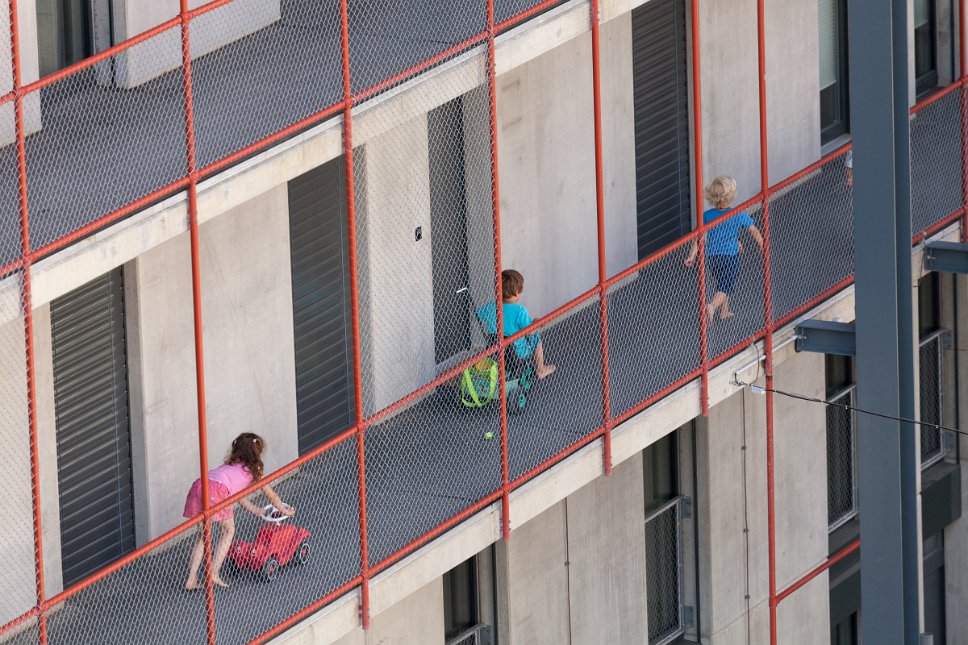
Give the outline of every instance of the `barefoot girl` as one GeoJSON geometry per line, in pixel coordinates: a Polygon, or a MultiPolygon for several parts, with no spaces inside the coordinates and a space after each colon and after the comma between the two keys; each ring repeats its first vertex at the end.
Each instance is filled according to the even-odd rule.
{"type": "MultiPolygon", "coordinates": [[[[210,507],[232,496],[263,476],[262,454],[265,447],[264,439],[255,433],[242,433],[233,441],[230,453],[224,464],[208,472],[208,490],[210,507]]],[[[230,505],[211,516],[220,525],[219,537],[212,563],[213,580],[216,585],[227,587],[220,575],[221,566],[227,554],[235,532],[233,509],[230,505]]],[[[200,530],[191,556],[188,577],[184,587],[189,590],[200,588],[198,574],[204,554],[204,534],[200,530]]],[[[202,513],[201,480],[197,478],[188,492],[183,515],[189,519],[202,513]]],[[[265,485],[261,489],[271,503],[285,515],[292,516],[296,510],[284,504],[270,486],[265,485]]],[[[245,497],[238,502],[256,516],[261,516],[262,510],[245,497]]]]}

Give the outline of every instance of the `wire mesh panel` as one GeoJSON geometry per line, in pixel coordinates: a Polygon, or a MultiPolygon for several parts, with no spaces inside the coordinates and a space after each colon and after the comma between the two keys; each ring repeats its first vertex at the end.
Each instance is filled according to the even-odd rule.
{"type": "Polygon", "coordinates": [[[0,140],[4,145],[0,149],[0,268],[8,265],[21,255],[22,246],[20,226],[20,200],[17,149],[12,143],[14,135],[14,111],[13,101],[0,107],[0,140]]]}
{"type": "Polygon", "coordinates": [[[494,249],[490,170],[489,107],[484,82],[484,60],[479,49],[446,62],[419,92],[404,90],[359,107],[354,117],[356,226],[364,413],[368,417],[433,380],[441,371],[467,358],[484,343],[478,310],[494,300],[494,249]]]}
{"type": "Polygon", "coordinates": [[[693,244],[689,238],[685,238],[636,272],[611,286],[608,291],[609,377],[612,417],[617,417],[698,369],[700,365],[698,268],[685,266],[693,244]]]}
{"type": "Polygon", "coordinates": [[[715,255],[716,248],[710,242],[722,237],[718,227],[729,230],[727,219],[741,218],[743,211],[751,218],[759,231],[763,230],[760,205],[757,204],[738,213],[724,215],[719,219],[724,222],[707,231],[705,271],[707,318],[708,357],[712,360],[753,336],[765,326],[764,313],[763,263],[762,254],[751,235],[745,229],[738,232],[739,252],[737,256],[715,255]],[[716,308],[717,299],[722,302],[723,293],[727,296],[724,304],[716,308]]]}
{"type": "MultiPolygon", "coordinates": [[[[856,470],[856,449],[853,412],[837,405],[828,405],[826,409],[828,528],[832,531],[856,515],[857,511],[856,470]]],[[[830,399],[829,403],[849,406],[853,405],[853,385],[830,399]]]]}
{"type": "Polygon", "coordinates": [[[671,642],[684,632],[683,607],[683,571],[682,498],[678,498],[660,507],[648,515],[645,523],[646,543],[647,598],[649,645],[664,645],[671,642]]]}
{"type": "Polygon", "coordinates": [[[926,467],[940,460],[945,452],[944,433],[939,426],[944,425],[943,404],[943,343],[946,333],[942,330],[927,336],[921,341],[919,354],[920,370],[920,421],[921,461],[922,467],[926,467]]]}
{"type": "Polygon", "coordinates": [[[508,408],[509,472],[511,481],[542,464],[603,425],[600,306],[598,298],[592,297],[534,333],[516,342],[504,352],[508,378],[507,404],[508,408]],[[555,365],[556,371],[542,379],[537,379],[535,355],[541,351],[546,365],[555,365]]]}
{"type": "Polygon", "coordinates": [[[193,57],[201,56],[193,62],[193,92],[198,164],[200,168],[339,102],[342,97],[342,66],[339,3],[298,0],[267,2],[260,0],[236,0],[192,20],[190,33],[193,57]],[[238,39],[226,44],[224,34],[239,34],[238,39]]]}
{"type": "Polygon", "coordinates": [[[40,90],[43,128],[27,138],[26,147],[32,248],[37,249],[177,180],[186,170],[183,79],[180,68],[154,75],[153,59],[178,58],[180,50],[178,29],[169,29],[101,63],[74,73],[40,90]]]}
{"type": "Polygon", "coordinates": [[[463,375],[445,383],[412,402],[410,406],[366,429],[366,478],[368,543],[370,564],[375,565],[499,489],[501,484],[501,448],[498,386],[489,375],[497,356],[493,355],[480,363],[481,378],[473,377],[474,385],[462,385],[463,375]],[[471,400],[469,393],[472,387],[482,401],[490,400],[481,406],[465,405],[462,400],[471,400]]]}
{"type": "Polygon", "coordinates": [[[441,56],[473,37],[482,34],[486,28],[486,3],[482,0],[453,0],[443,3],[421,0],[414,2],[399,0],[366,0],[349,3],[350,52],[351,56],[351,90],[354,95],[364,92],[368,95],[392,85],[416,72],[415,67],[430,67],[422,63],[441,56]]]}
{"type": "Polygon", "coordinates": [[[0,438],[4,446],[5,462],[0,481],[5,493],[5,516],[0,533],[4,566],[0,568],[0,627],[29,611],[36,604],[36,594],[33,519],[33,505],[27,373],[23,299],[20,287],[20,274],[13,274],[0,283],[0,438]]]}
{"type": "MultiPolygon", "coordinates": [[[[300,466],[293,475],[272,485],[283,500],[296,508],[295,518],[276,524],[264,521],[238,506],[234,514],[236,527],[235,542],[241,545],[238,559],[229,558],[223,568],[223,576],[230,585],[229,589],[218,589],[216,596],[216,626],[219,643],[246,643],[360,574],[360,552],[357,438],[351,435],[300,466]],[[254,549],[250,558],[240,555],[248,544],[254,549]]],[[[260,507],[266,502],[259,494],[250,499],[260,507]]]]}
{"type": "Polygon", "coordinates": [[[847,172],[845,157],[841,155],[831,159],[812,172],[774,194],[770,198],[772,306],[774,322],[807,305],[820,295],[852,275],[853,271],[853,236],[852,183],[847,172]]]}
{"type": "MultiPolygon", "coordinates": [[[[69,644],[110,643],[205,643],[207,633],[207,623],[204,591],[187,592],[184,588],[186,570],[197,529],[189,529],[171,541],[166,542],[89,586],[78,591],[49,611],[47,620],[49,642],[69,644]]],[[[218,538],[217,529],[213,534],[213,540],[218,538]]]]}
{"type": "Polygon", "coordinates": [[[950,92],[942,98],[919,109],[910,118],[912,231],[916,234],[925,230],[961,208],[962,204],[962,140],[961,113],[962,89],[950,92]]]}
{"type": "Polygon", "coordinates": [[[497,24],[513,21],[517,25],[523,18],[519,20],[512,20],[525,12],[534,11],[546,11],[558,5],[562,4],[565,0],[494,0],[495,20],[497,24]]]}

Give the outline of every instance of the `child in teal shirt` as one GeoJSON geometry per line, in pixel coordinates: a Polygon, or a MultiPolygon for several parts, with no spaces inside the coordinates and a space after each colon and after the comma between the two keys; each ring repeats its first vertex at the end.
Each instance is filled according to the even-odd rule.
{"type": "MultiPolygon", "coordinates": [[[[532,320],[527,309],[518,303],[524,286],[524,279],[521,273],[512,269],[502,271],[503,323],[504,337],[509,337],[532,324],[532,320]]],[[[534,356],[536,373],[539,379],[545,378],[556,370],[556,366],[545,364],[542,344],[539,333],[524,336],[513,342],[517,356],[522,359],[534,356]]],[[[496,305],[492,302],[480,308],[476,313],[489,333],[496,334],[496,305]]]]}

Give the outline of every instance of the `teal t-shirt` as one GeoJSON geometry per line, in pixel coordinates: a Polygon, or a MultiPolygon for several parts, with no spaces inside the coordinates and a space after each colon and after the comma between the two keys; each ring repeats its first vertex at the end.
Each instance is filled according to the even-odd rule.
{"type": "Polygon", "coordinates": [[[714,225],[707,231],[706,244],[706,255],[715,255],[736,256],[739,252],[738,236],[740,231],[754,226],[754,221],[747,213],[740,211],[727,218],[722,218],[730,209],[714,209],[707,210],[703,214],[703,222],[706,224],[722,219],[722,221],[714,225]]]}
{"type": "MultiPolygon", "coordinates": [[[[509,337],[532,324],[532,319],[524,306],[516,303],[506,303],[502,305],[504,337],[509,337]]],[[[496,334],[496,303],[490,302],[478,309],[477,314],[489,334],[496,334]]],[[[535,343],[529,340],[529,336],[525,336],[513,342],[517,355],[524,359],[531,354],[535,343]]]]}

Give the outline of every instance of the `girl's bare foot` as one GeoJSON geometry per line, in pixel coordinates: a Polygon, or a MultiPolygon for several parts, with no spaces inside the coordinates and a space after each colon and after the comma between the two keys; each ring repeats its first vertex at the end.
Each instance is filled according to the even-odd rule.
{"type": "Polygon", "coordinates": [[[214,576],[213,581],[214,584],[223,588],[228,588],[229,584],[227,583],[219,577],[215,577],[214,576]]]}
{"type": "Polygon", "coordinates": [[[730,311],[724,311],[726,312],[722,312],[720,316],[720,320],[726,320],[733,317],[734,313],[730,311]]]}
{"type": "Polygon", "coordinates": [[[197,580],[193,581],[189,581],[185,583],[184,589],[190,591],[197,590],[201,588],[197,580]]]}
{"type": "Polygon", "coordinates": [[[537,370],[537,374],[539,379],[543,379],[552,374],[556,369],[556,365],[546,365],[541,369],[537,370]]]}

